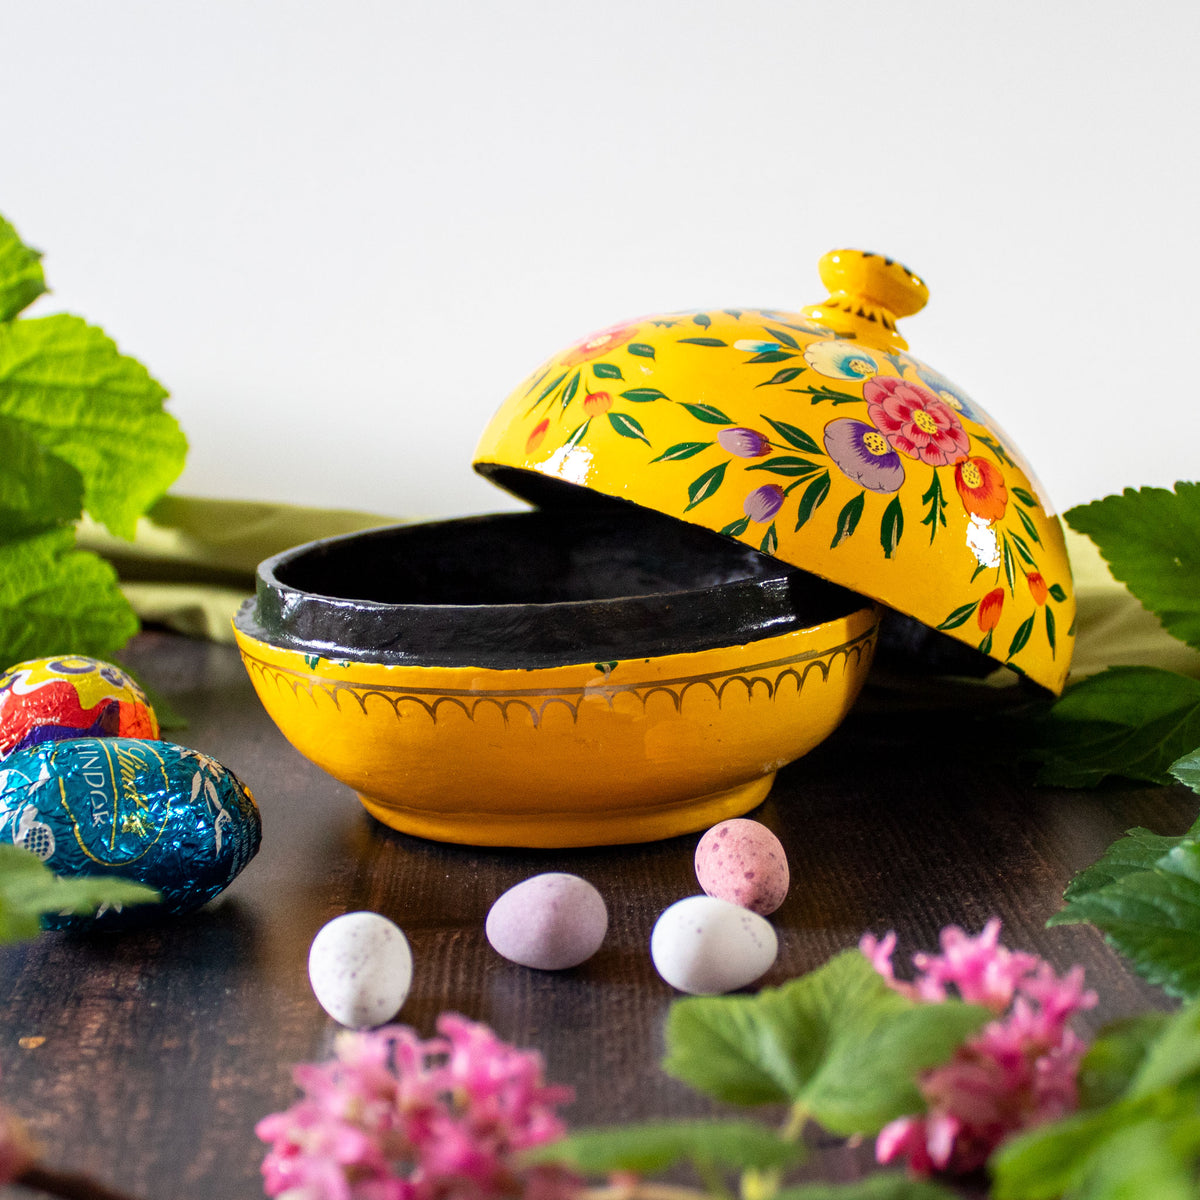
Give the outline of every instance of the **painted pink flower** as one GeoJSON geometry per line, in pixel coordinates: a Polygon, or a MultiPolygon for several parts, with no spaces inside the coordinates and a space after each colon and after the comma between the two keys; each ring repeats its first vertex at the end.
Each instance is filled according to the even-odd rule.
{"type": "Polygon", "coordinates": [[[574,366],[600,357],[609,351],[620,347],[631,341],[637,333],[638,328],[636,324],[613,326],[598,332],[578,343],[565,353],[561,361],[564,366],[574,366]]]}
{"type": "Polygon", "coordinates": [[[297,1066],[293,1077],[305,1096],[286,1112],[273,1114],[258,1122],[256,1134],[271,1145],[263,1163],[264,1187],[268,1196],[302,1196],[306,1200],[511,1200],[536,1196],[540,1200],[566,1200],[578,1190],[579,1180],[556,1165],[522,1166],[515,1159],[519,1151],[557,1139],[566,1131],[555,1109],[572,1098],[572,1090],[545,1084],[541,1056],[503,1043],[489,1028],[453,1014],[443,1014],[438,1021],[439,1037],[424,1042],[408,1027],[396,1026],[339,1037],[332,1062],[297,1066]]]}
{"type": "Polygon", "coordinates": [[[904,455],[936,467],[956,463],[968,454],[969,439],[958,416],[946,403],[918,384],[890,376],[880,376],[864,381],[863,396],[867,402],[870,420],[887,438],[893,447],[904,455]]]}
{"type": "Polygon", "coordinates": [[[942,931],[940,955],[914,955],[917,978],[911,983],[897,982],[891,960],[896,938],[890,933],[881,940],[865,935],[859,947],[891,987],[919,1001],[939,1002],[955,992],[964,1001],[988,1007],[998,1017],[957,1049],[949,1062],[925,1072],[918,1083],[927,1106],[924,1114],[901,1117],[883,1128],[876,1141],[876,1158],[882,1163],[903,1159],[917,1175],[941,1171],[964,1173],[979,1169],[1008,1135],[1063,1117],[1077,1106],[1076,1074],[1087,1046],[1068,1025],[1073,1016],[1097,1003],[1095,993],[1083,990],[1083,969],[1077,966],[1061,977],[1036,955],[1009,951],[999,944],[1000,922],[993,918],[975,938],[952,926],[942,931]]]}
{"type": "Polygon", "coordinates": [[[782,506],[784,498],[784,489],[776,484],[767,484],[754,489],[744,500],[744,512],[753,522],[764,523],[772,518],[782,506]]]}
{"type": "Polygon", "coordinates": [[[770,453],[771,445],[766,436],[760,432],[747,427],[730,427],[721,430],[717,436],[718,444],[728,452],[736,456],[748,458],[761,457],[770,453]]]}

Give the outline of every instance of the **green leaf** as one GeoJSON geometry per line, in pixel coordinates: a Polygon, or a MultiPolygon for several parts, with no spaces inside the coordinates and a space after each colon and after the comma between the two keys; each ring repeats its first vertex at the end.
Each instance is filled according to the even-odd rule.
{"type": "Polygon", "coordinates": [[[748,527],[750,522],[749,516],[744,516],[726,526],[720,530],[721,534],[731,537],[737,537],[744,533],[748,527]]]}
{"type": "Polygon", "coordinates": [[[1010,594],[1014,592],[1016,577],[1016,571],[1014,558],[1009,541],[1008,536],[1002,536],[1003,565],[1007,584],[1010,594]]]}
{"type": "Polygon", "coordinates": [[[1017,549],[1017,553],[1026,565],[1035,569],[1037,566],[1036,561],[1028,545],[1022,537],[1014,532],[1007,533],[1007,537],[1017,549]]]}
{"type": "Polygon", "coordinates": [[[1031,635],[1036,615],[1035,613],[1022,622],[1014,633],[1006,657],[1010,659],[1020,652],[1028,642],[1031,635]]]}
{"type": "Polygon", "coordinates": [[[1157,1037],[1147,1044],[1143,1057],[1127,1091],[1129,1097],[1144,1097],[1164,1088],[1171,1088],[1190,1080],[1195,1080],[1200,1072],[1200,1005],[1192,1002],[1173,1015],[1163,1024],[1157,1037]]]}
{"type": "Polygon", "coordinates": [[[758,353],[745,361],[747,365],[751,364],[768,363],[774,363],[794,358],[796,354],[784,351],[776,350],[758,353]]]}
{"type": "Polygon", "coordinates": [[[672,1004],[666,1024],[667,1055],[663,1065],[667,1073],[724,1102],[743,1105],[796,1103],[833,1133],[875,1133],[896,1116],[922,1110],[923,1102],[914,1080],[920,1071],[948,1059],[954,1048],[988,1019],[986,1011],[954,1002],[921,1005],[892,990],[861,953],[853,949],[837,956],[818,970],[775,989],[764,989],[755,996],[692,997],[672,1004]]]}
{"type": "Polygon", "coordinates": [[[747,470],[763,470],[784,476],[794,476],[802,478],[812,474],[822,469],[819,465],[802,458],[795,456],[780,455],[771,457],[747,466],[747,470]]]}
{"type": "Polygon", "coordinates": [[[1170,634],[1200,649],[1200,483],[1177,482],[1173,491],[1161,488],[1126,489],[1123,493],[1068,510],[1064,517],[1072,528],[1088,536],[1096,545],[1115,575],[1144,606],[1157,616],[1170,634]]]}
{"type": "Polygon", "coordinates": [[[660,455],[651,460],[652,462],[667,461],[675,461],[691,457],[714,444],[713,442],[682,442],[670,447],[660,455]]]}
{"type": "Polygon", "coordinates": [[[973,601],[962,605],[953,610],[936,628],[943,631],[955,629],[964,624],[975,612],[978,607],[979,601],[973,601]]]}
{"type": "Polygon", "coordinates": [[[766,326],[764,326],[765,331],[769,334],[772,339],[788,347],[793,350],[800,350],[799,344],[791,334],[783,330],[766,326]]]}
{"type": "Polygon", "coordinates": [[[591,422],[591,418],[588,418],[573,430],[568,436],[564,444],[564,448],[570,448],[579,443],[586,434],[591,422]]]}
{"type": "MultiPolygon", "coordinates": [[[[1155,834],[1145,828],[1135,827],[1108,847],[1100,859],[1075,875],[1065,888],[1064,899],[1071,900],[1098,890],[1132,873],[1152,870],[1156,862],[1181,842],[1181,838],[1155,834]]],[[[1193,839],[1196,835],[1196,826],[1194,825],[1184,837],[1193,839]]]]}
{"type": "Polygon", "coordinates": [[[592,363],[592,370],[595,376],[599,378],[624,380],[620,369],[617,365],[603,362],[592,363]]]}
{"type": "Polygon", "coordinates": [[[175,419],[162,409],[166,392],[136,360],[121,355],[106,334],[76,317],[59,315],[0,324],[0,414],[19,421],[45,448],[73,465],[84,479],[84,503],[89,512],[119,536],[132,537],[138,516],[163,494],[182,469],[187,443],[175,419]]]}
{"type": "Polygon", "coordinates": [[[563,372],[544,387],[537,397],[530,409],[531,412],[534,409],[561,385],[567,376],[567,372],[563,372]]]}
{"type": "Polygon", "coordinates": [[[798,505],[797,518],[795,529],[799,530],[811,517],[815,510],[820,507],[827,497],[830,490],[830,476],[828,471],[824,471],[810,482],[803,493],[798,505]]]}
{"type": "Polygon", "coordinates": [[[1024,489],[1015,487],[1011,489],[1013,495],[1019,502],[1027,507],[1033,508],[1037,507],[1038,502],[1033,495],[1024,489]]]}
{"type": "Polygon", "coordinates": [[[914,1178],[902,1173],[881,1172],[859,1181],[844,1183],[816,1183],[783,1189],[775,1193],[773,1200],[955,1200],[959,1194],[931,1181],[914,1178]]]}
{"type": "Polygon", "coordinates": [[[620,392],[621,397],[636,403],[643,403],[663,399],[669,399],[660,390],[652,388],[635,388],[620,392]]]}
{"type": "Polygon", "coordinates": [[[21,423],[0,416],[0,539],[6,540],[74,522],[79,518],[82,510],[83,482],[77,470],[59,457],[43,449],[21,423]]]}
{"type": "Polygon", "coordinates": [[[708,328],[711,324],[711,318],[703,313],[697,313],[692,319],[694,324],[701,326],[703,328],[708,328]]]}
{"type": "Polygon", "coordinates": [[[1060,584],[1056,583],[1049,587],[1049,593],[1056,602],[1061,603],[1066,599],[1066,593],[1064,588],[1060,584]]]}
{"type": "Polygon", "coordinates": [[[564,390],[561,402],[561,407],[565,409],[570,403],[576,394],[580,385],[582,371],[576,371],[571,377],[564,390]]]}
{"type": "Polygon", "coordinates": [[[160,897],[158,892],[143,885],[114,876],[84,876],[69,878],[59,878],[32,853],[20,847],[4,844],[0,846],[0,943],[14,942],[38,936],[41,915],[62,913],[85,914],[94,912],[103,905],[132,905],[156,902],[160,897]]]}
{"type": "Polygon", "coordinates": [[[1151,1044],[1160,1035],[1169,1017],[1163,1012],[1150,1012],[1112,1022],[1104,1027],[1088,1049],[1081,1062],[1077,1078],[1080,1107],[1084,1109],[1098,1108],[1119,1098],[1127,1089],[1145,1059],[1151,1044]]]}
{"type": "Polygon", "coordinates": [[[649,440],[645,435],[643,428],[637,420],[626,414],[611,411],[606,414],[610,423],[616,432],[624,437],[640,440],[650,446],[649,440]]]}
{"type": "Polygon", "coordinates": [[[838,516],[835,534],[830,547],[835,548],[844,540],[853,534],[861,518],[865,500],[865,492],[859,492],[857,496],[851,499],[842,509],[838,516]]]}
{"type": "Polygon", "coordinates": [[[788,390],[799,394],[811,396],[811,404],[815,405],[829,400],[835,406],[848,403],[864,403],[861,396],[843,392],[821,385],[810,385],[803,388],[794,388],[788,390]]]}
{"type": "Polygon", "coordinates": [[[522,1156],[525,1162],[563,1162],[585,1175],[605,1175],[618,1170],[650,1175],[665,1170],[682,1161],[704,1166],[743,1169],[783,1168],[801,1161],[806,1153],[802,1146],[784,1141],[771,1128],[743,1120],[682,1120],[579,1130],[559,1141],[538,1148],[522,1156]]]}
{"type": "Polygon", "coordinates": [[[932,473],[932,481],[930,486],[922,496],[922,500],[926,507],[926,514],[921,523],[930,527],[930,543],[932,544],[939,526],[946,527],[946,521],[944,513],[946,502],[941,485],[940,478],[935,467],[932,473]]]}
{"type": "Polygon", "coordinates": [[[1161,784],[1171,783],[1170,765],[1200,745],[1200,681],[1153,667],[1113,667],[1071,685],[1043,717],[1027,730],[1028,755],[1041,763],[1037,782],[1066,787],[1091,787],[1111,774],[1161,784]]]}
{"type": "Polygon", "coordinates": [[[724,462],[707,470],[688,486],[689,503],[684,510],[689,510],[708,498],[717,491],[722,484],[728,463],[724,462]]]}
{"type": "Polygon", "coordinates": [[[788,367],[780,370],[771,379],[761,382],[755,386],[759,387],[785,384],[793,381],[802,374],[805,368],[795,367],[788,367]]]}
{"type": "Polygon", "coordinates": [[[9,321],[47,290],[40,261],[41,255],[23,243],[13,226],[0,216],[0,322],[9,321]]]}
{"type": "Polygon", "coordinates": [[[713,406],[705,404],[683,403],[682,406],[696,418],[706,423],[715,424],[732,425],[732,420],[725,413],[713,406]]]}
{"type": "Polygon", "coordinates": [[[653,346],[648,344],[632,342],[626,348],[627,352],[635,356],[654,359],[655,355],[655,351],[653,346]]]}
{"type": "Polygon", "coordinates": [[[1200,748],[1174,761],[1169,768],[1169,772],[1176,780],[1200,794],[1200,748]]]}
{"type": "MultiPolygon", "coordinates": [[[[1028,536],[1032,539],[1035,544],[1041,545],[1041,538],[1032,520],[1029,516],[1023,509],[1017,508],[1015,511],[1028,536]]],[[[1033,559],[1028,559],[1031,563],[1033,559]]]]}
{"type": "Polygon", "coordinates": [[[886,558],[890,559],[897,549],[903,533],[903,512],[899,497],[895,496],[885,510],[881,521],[880,540],[886,558]]]}
{"type": "Polygon", "coordinates": [[[720,339],[704,337],[696,338],[682,338],[677,340],[683,344],[689,344],[708,347],[723,347],[728,344],[720,339]]]}
{"type": "Polygon", "coordinates": [[[1056,651],[1056,619],[1051,608],[1048,605],[1044,610],[1044,620],[1047,638],[1054,658],[1056,651]]]}
{"type": "Polygon", "coordinates": [[[778,547],[778,538],[775,523],[772,522],[765,533],[760,545],[760,551],[765,554],[772,556],[776,554],[778,547]]]}
{"type": "MultiPolygon", "coordinates": [[[[1108,884],[1087,891],[1077,887],[1067,899],[1064,909],[1050,918],[1049,925],[1089,922],[1101,930],[1114,948],[1127,957],[1139,975],[1178,998],[1200,996],[1200,844],[1186,840],[1158,858],[1149,870],[1127,872],[1108,884]]],[[[1200,1035],[1196,1042],[1200,1067],[1200,1035]]]]}
{"type": "Polygon", "coordinates": [[[807,453],[821,455],[825,454],[823,450],[809,434],[796,426],[775,420],[765,414],[761,414],[763,419],[767,421],[779,436],[791,446],[807,453]]]}

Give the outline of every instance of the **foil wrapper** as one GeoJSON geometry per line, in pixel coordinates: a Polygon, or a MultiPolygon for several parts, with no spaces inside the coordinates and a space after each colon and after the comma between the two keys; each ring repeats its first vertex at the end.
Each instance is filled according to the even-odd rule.
{"type": "Polygon", "coordinates": [[[0,757],[46,741],[93,736],[159,737],[158,721],[146,695],[134,679],[115,665],[84,656],[64,655],[18,663],[0,674],[0,757]]]}
{"type": "Polygon", "coordinates": [[[251,793],[224,765],[198,751],[164,741],[114,737],[51,741],[16,752],[0,763],[0,839],[27,848],[60,876],[117,875],[159,889],[163,898],[161,904],[103,911],[92,917],[59,916],[42,919],[47,928],[116,927],[139,924],[164,914],[182,914],[196,909],[222,892],[257,852],[261,838],[261,818],[251,793]]]}

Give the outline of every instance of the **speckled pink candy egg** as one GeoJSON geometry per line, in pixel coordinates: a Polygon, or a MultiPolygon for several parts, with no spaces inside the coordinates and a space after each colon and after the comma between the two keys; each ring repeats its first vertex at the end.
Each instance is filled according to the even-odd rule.
{"type": "Polygon", "coordinates": [[[579,965],[597,952],[606,934],[608,920],[605,902],[593,885],[573,874],[550,872],[529,878],[511,888],[496,900],[488,914],[485,927],[486,937],[497,953],[517,964],[543,970],[562,970],[579,965]]]}
{"type": "Polygon", "coordinates": [[[777,837],[763,825],[753,820],[739,818],[724,821],[710,828],[700,840],[695,853],[695,870],[698,881],[707,895],[728,901],[762,915],[773,913],[784,902],[789,886],[789,870],[785,852],[777,837]]]}

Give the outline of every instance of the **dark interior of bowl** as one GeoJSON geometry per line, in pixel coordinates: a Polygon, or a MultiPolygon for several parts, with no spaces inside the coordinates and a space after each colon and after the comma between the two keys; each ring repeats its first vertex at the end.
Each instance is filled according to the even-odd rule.
{"type": "Polygon", "coordinates": [[[646,657],[748,642],[843,616],[869,603],[862,598],[708,531],[622,505],[563,511],[532,511],[391,527],[310,543],[269,559],[259,567],[257,597],[237,616],[238,627],[263,641],[326,656],[389,663],[523,668],[646,657]]]}

